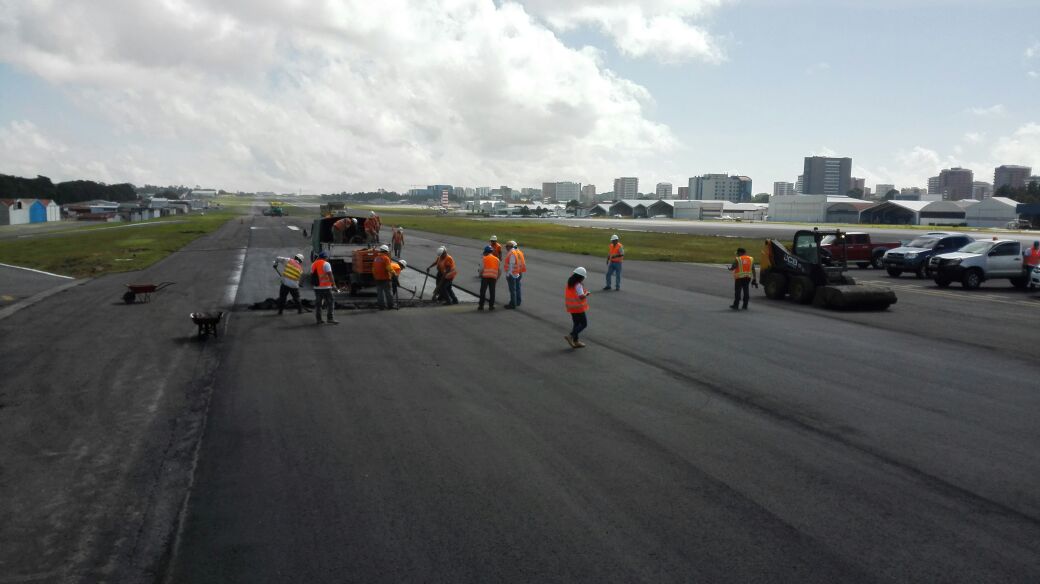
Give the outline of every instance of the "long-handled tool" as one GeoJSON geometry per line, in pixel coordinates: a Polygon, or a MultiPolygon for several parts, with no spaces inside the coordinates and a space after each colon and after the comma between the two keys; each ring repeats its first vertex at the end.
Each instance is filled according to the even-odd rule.
{"type": "Polygon", "coordinates": [[[423,284],[422,289],[419,295],[419,299],[422,300],[426,285],[429,276],[429,272],[430,271],[426,270],[423,284]]]}

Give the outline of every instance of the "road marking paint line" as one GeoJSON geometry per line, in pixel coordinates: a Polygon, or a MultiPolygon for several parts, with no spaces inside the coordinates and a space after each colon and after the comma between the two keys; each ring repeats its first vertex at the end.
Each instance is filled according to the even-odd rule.
{"type": "Polygon", "coordinates": [[[76,278],[68,276],[57,274],[25,267],[0,263],[0,266],[9,268],[18,269],[50,276],[71,280],[76,278]]]}
{"type": "Polygon", "coordinates": [[[43,237],[67,234],[83,233],[87,234],[91,232],[115,229],[143,227],[187,222],[185,220],[172,220],[168,221],[158,221],[146,223],[134,223],[122,225],[84,229],[80,229],[76,228],[56,230],[22,235],[18,235],[17,238],[24,238],[43,237]]]}
{"type": "Polygon", "coordinates": [[[225,306],[229,307],[233,306],[237,297],[240,282],[244,267],[246,257],[247,249],[244,248],[239,251],[234,264],[234,268],[225,287],[225,292],[223,302],[225,306]]]}
{"type": "Polygon", "coordinates": [[[299,231],[300,229],[300,228],[294,225],[287,225],[287,228],[294,231],[299,231]]]}

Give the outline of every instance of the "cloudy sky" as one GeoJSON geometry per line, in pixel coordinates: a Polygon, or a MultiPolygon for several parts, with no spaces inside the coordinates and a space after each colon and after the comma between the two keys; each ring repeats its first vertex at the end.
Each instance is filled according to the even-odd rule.
{"type": "Polygon", "coordinates": [[[545,180],[574,180],[611,190],[613,177],[638,175],[642,192],[661,180],[684,186],[689,176],[712,172],[742,173],[754,178],[756,192],[770,191],[773,180],[794,181],[807,154],[852,156],[855,174],[876,182],[919,187],[941,168],[958,165],[975,169],[977,180],[990,180],[998,163],[1029,164],[1040,174],[1040,5],[1036,0],[374,0],[0,0],[0,173],[143,184],[186,184],[238,190],[326,192],[408,188],[428,184],[538,186],[545,180]]]}

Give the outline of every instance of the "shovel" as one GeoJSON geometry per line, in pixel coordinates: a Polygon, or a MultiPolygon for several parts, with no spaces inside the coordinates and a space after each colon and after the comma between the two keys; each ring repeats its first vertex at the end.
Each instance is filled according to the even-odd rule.
{"type": "MultiPolygon", "coordinates": [[[[422,300],[425,289],[426,284],[428,280],[429,274],[428,269],[425,273],[425,276],[423,284],[422,289],[419,295],[419,299],[422,300]]],[[[414,291],[413,293],[413,298],[414,296],[414,291]]]]}

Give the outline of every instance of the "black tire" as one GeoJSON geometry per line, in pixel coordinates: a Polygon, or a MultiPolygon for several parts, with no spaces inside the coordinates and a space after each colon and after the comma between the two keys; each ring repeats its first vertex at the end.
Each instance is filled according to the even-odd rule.
{"type": "Polygon", "coordinates": [[[887,274],[891,277],[893,277],[897,278],[901,276],[902,272],[903,271],[895,268],[886,268],[887,274]]]}
{"type": "Polygon", "coordinates": [[[815,292],[815,286],[809,278],[804,276],[795,276],[790,279],[789,286],[789,299],[793,302],[800,304],[809,304],[813,299],[815,292]]]}
{"type": "Polygon", "coordinates": [[[1011,278],[1010,281],[1013,286],[1017,289],[1026,289],[1029,285],[1029,281],[1027,277],[1021,276],[1022,277],[1011,278]]]}
{"type": "Polygon", "coordinates": [[[135,293],[131,291],[126,291],[122,297],[123,301],[127,304],[133,304],[135,301],[135,293]]]}
{"type": "Polygon", "coordinates": [[[962,277],[962,285],[964,289],[971,290],[978,289],[983,281],[983,276],[981,271],[975,268],[973,268],[966,271],[962,277]]]}
{"type": "Polygon", "coordinates": [[[767,271],[762,277],[762,283],[765,295],[770,299],[777,300],[783,299],[787,292],[788,284],[787,278],[784,274],[767,271]]]}
{"type": "Polygon", "coordinates": [[[349,292],[350,296],[354,297],[357,296],[361,289],[361,285],[352,284],[349,288],[349,292]]]}
{"type": "Polygon", "coordinates": [[[949,278],[937,276],[934,279],[935,284],[940,288],[946,288],[950,286],[951,282],[949,278]]]}
{"type": "Polygon", "coordinates": [[[884,252],[874,253],[871,264],[874,268],[879,270],[883,268],[883,258],[884,252]]]}
{"type": "Polygon", "coordinates": [[[857,262],[856,264],[859,269],[867,269],[871,264],[868,262],[857,262]]]}

